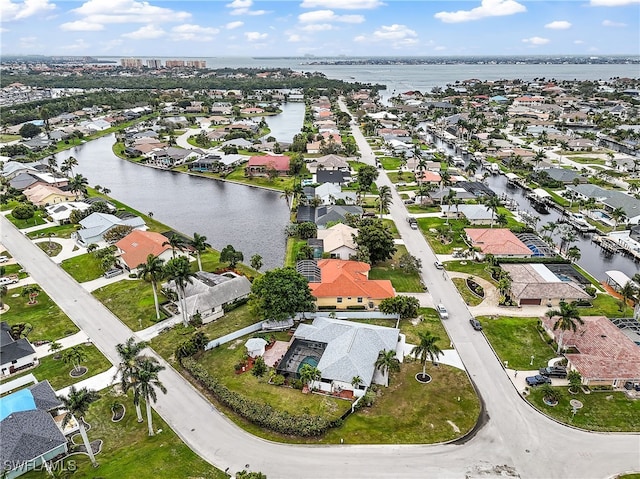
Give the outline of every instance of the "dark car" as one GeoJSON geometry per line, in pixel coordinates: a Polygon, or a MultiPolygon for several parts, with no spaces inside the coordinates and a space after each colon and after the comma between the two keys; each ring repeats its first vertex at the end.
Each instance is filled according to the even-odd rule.
{"type": "Polygon", "coordinates": [[[543,384],[551,384],[551,379],[548,377],[540,375],[535,375],[537,376],[532,376],[526,377],[526,381],[527,385],[531,386],[535,386],[543,384]]]}
{"type": "Polygon", "coordinates": [[[563,378],[563,379],[567,377],[567,371],[565,367],[557,366],[552,367],[539,368],[539,374],[548,377],[563,378]]]}
{"type": "Polygon", "coordinates": [[[474,330],[479,331],[483,330],[482,329],[482,326],[480,322],[478,320],[474,318],[470,318],[469,321],[474,330]]]}

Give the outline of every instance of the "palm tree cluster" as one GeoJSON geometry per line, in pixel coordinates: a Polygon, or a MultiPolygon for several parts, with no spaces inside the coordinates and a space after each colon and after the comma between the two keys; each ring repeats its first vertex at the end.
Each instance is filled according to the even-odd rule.
{"type": "Polygon", "coordinates": [[[154,357],[140,354],[148,345],[144,342],[136,342],[132,336],[123,344],[116,345],[116,349],[121,360],[116,374],[120,376],[120,382],[123,392],[127,393],[129,390],[133,390],[133,400],[136,410],[138,422],[143,422],[140,406],[140,400],[145,399],[149,436],[154,436],[151,408],[151,401],[156,402],[157,398],[156,388],[166,395],[166,389],[158,377],[158,373],[166,368],[154,357]]]}
{"type": "Polygon", "coordinates": [[[560,354],[563,348],[563,337],[565,332],[570,330],[574,332],[576,331],[579,325],[583,325],[584,321],[580,317],[576,301],[569,303],[562,301],[559,304],[559,309],[551,309],[546,312],[545,315],[550,318],[556,318],[553,326],[553,330],[560,329],[560,336],[558,340],[557,354],[560,354]]]}

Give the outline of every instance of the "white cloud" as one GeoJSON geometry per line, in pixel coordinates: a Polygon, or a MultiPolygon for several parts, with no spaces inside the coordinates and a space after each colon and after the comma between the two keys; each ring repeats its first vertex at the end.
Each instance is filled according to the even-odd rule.
{"type": "Polygon", "coordinates": [[[303,41],[303,39],[300,35],[296,34],[290,34],[288,37],[287,41],[290,42],[295,43],[303,41]]]}
{"type": "Polygon", "coordinates": [[[481,5],[470,10],[461,10],[454,12],[439,12],[434,15],[435,18],[447,23],[457,23],[478,20],[483,18],[499,16],[505,16],[525,12],[527,7],[513,0],[482,0],[481,5]]]}
{"type": "Polygon", "coordinates": [[[60,25],[60,29],[66,31],[100,31],[104,30],[104,25],[97,23],[92,23],[80,20],[77,21],[64,23],[60,25]]]}
{"type": "Polygon", "coordinates": [[[41,46],[38,41],[38,38],[34,36],[30,36],[28,37],[20,37],[19,40],[19,47],[22,49],[33,49],[38,48],[41,46]]]}
{"type": "Polygon", "coordinates": [[[191,13],[184,11],[178,11],[167,8],[150,5],[148,2],[140,2],[133,0],[89,0],[80,7],[71,11],[83,17],[86,22],[102,24],[125,23],[153,23],[180,22],[185,21],[191,18],[191,13]]]}
{"type": "Polygon", "coordinates": [[[133,32],[123,34],[122,37],[138,40],[153,39],[158,38],[163,36],[167,33],[160,28],[159,28],[154,25],[146,25],[137,30],[133,32]]]}
{"type": "Polygon", "coordinates": [[[113,48],[121,46],[124,42],[122,39],[115,39],[104,42],[101,42],[102,48],[103,51],[107,52],[112,50],[113,48]]]}
{"type": "Polygon", "coordinates": [[[252,32],[245,32],[245,37],[248,41],[253,42],[257,41],[264,40],[268,37],[268,33],[252,32]]]}
{"type": "Polygon", "coordinates": [[[87,50],[91,45],[87,43],[84,39],[78,39],[72,44],[66,45],[59,47],[63,50],[70,51],[80,51],[87,50]]]}
{"type": "Polygon", "coordinates": [[[627,24],[621,22],[617,22],[609,20],[604,20],[602,23],[603,26],[606,27],[618,28],[622,28],[627,26],[627,24]]]}
{"type": "Polygon", "coordinates": [[[327,31],[332,30],[333,26],[330,24],[311,24],[301,27],[301,30],[308,32],[327,31]]]}
{"type": "Polygon", "coordinates": [[[640,3],[640,0],[591,0],[590,5],[593,6],[598,6],[611,7],[631,5],[640,3]]]}
{"type": "Polygon", "coordinates": [[[197,41],[204,42],[213,40],[214,36],[219,33],[219,29],[191,24],[184,24],[172,28],[171,33],[171,39],[175,41],[197,41]]]}
{"type": "Polygon", "coordinates": [[[230,3],[226,5],[226,7],[232,9],[230,14],[235,16],[240,15],[245,15],[254,16],[263,15],[269,12],[265,10],[251,10],[250,8],[253,4],[253,0],[235,0],[230,3]]]}
{"type": "Polygon", "coordinates": [[[10,30],[6,28],[0,27],[0,33],[6,33],[10,31],[10,30]]]}
{"type": "Polygon", "coordinates": [[[0,0],[0,10],[2,13],[1,21],[5,22],[27,18],[43,12],[51,11],[56,8],[56,5],[48,2],[48,0],[26,0],[22,2],[13,2],[10,0],[0,0]]]}
{"type": "Polygon", "coordinates": [[[571,28],[572,24],[570,22],[566,21],[554,21],[545,25],[545,28],[550,29],[559,30],[563,30],[571,28]]]}
{"type": "Polygon", "coordinates": [[[577,45],[580,45],[586,43],[582,40],[574,40],[573,43],[577,45]]]}
{"type": "Polygon", "coordinates": [[[528,43],[532,45],[543,45],[547,44],[551,41],[550,40],[545,38],[534,36],[535,37],[526,38],[521,41],[524,43],[528,43]]]}
{"type": "Polygon", "coordinates": [[[393,48],[409,47],[418,44],[417,33],[413,30],[409,29],[406,25],[394,24],[389,26],[382,26],[370,35],[360,35],[354,38],[354,41],[359,42],[377,42],[384,41],[390,43],[393,48]]]}
{"type": "Polygon", "coordinates": [[[327,8],[351,10],[360,9],[374,9],[385,4],[378,0],[304,0],[300,6],[302,8],[327,8]]]}
{"type": "Polygon", "coordinates": [[[244,24],[244,22],[240,21],[233,21],[235,22],[230,22],[225,25],[225,28],[229,30],[235,29],[243,26],[244,24]]]}
{"type": "Polygon", "coordinates": [[[331,10],[318,10],[301,14],[298,16],[298,20],[302,23],[340,22],[347,23],[363,23],[365,20],[362,15],[337,15],[331,10]]]}
{"type": "Polygon", "coordinates": [[[442,51],[446,50],[446,47],[444,46],[437,46],[433,49],[436,51],[442,51]]]}

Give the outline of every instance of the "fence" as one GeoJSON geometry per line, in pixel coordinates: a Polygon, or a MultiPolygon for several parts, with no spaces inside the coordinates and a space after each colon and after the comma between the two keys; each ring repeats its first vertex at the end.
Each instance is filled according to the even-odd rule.
{"type": "Polygon", "coordinates": [[[309,319],[313,319],[316,317],[329,317],[337,319],[373,319],[371,318],[390,319],[397,320],[400,316],[397,314],[387,314],[376,311],[360,311],[356,312],[352,311],[320,311],[316,312],[297,313],[296,320],[309,319]]]}
{"type": "Polygon", "coordinates": [[[238,338],[254,332],[261,331],[263,322],[262,321],[246,327],[211,341],[205,346],[205,351],[212,349],[226,343],[234,340],[238,338]]]}

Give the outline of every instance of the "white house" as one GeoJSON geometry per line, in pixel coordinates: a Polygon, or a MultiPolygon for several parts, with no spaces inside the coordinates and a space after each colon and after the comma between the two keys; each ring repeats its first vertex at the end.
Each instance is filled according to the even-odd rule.
{"type": "Polygon", "coordinates": [[[348,260],[357,253],[357,247],[352,235],[357,235],[358,230],[342,223],[338,223],[330,228],[317,230],[317,237],[323,241],[323,252],[329,254],[331,258],[348,260]]]}
{"type": "Polygon", "coordinates": [[[0,377],[7,376],[21,370],[38,365],[39,361],[35,350],[27,338],[21,338],[15,341],[10,333],[11,329],[6,321],[0,322],[0,377]]]}

